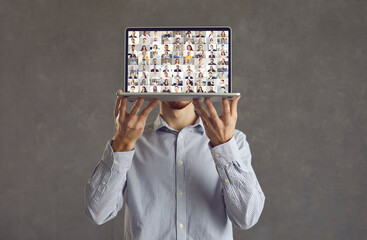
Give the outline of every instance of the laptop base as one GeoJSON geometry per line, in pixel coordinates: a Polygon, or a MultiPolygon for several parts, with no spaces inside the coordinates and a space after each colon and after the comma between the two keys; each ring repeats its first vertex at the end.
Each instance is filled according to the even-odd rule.
{"type": "Polygon", "coordinates": [[[149,100],[158,99],[162,101],[190,101],[193,99],[198,99],[202,101],[206,98],[210,98],[212,102],[221,102],[223,98],[226,98],[231,99],[240,96],[240,93],[148,93],[140,93],[120,92],[122,93],[117,92],[116,95],[119,96],[128,97],[128,101],[130,102],[134,102],[135,101],[139,98],[143,98],[145,100],[149,100]]]}

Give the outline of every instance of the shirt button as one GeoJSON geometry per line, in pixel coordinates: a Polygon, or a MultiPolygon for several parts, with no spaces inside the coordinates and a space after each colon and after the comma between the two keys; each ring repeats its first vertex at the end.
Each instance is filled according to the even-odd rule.
{"type": "Polygon", "coordinates": [[[225,179],[224,182],[227,183],[228,183],[228,179],[225,179]]]}
{"type": "Polygon", "coordinates": [[[183,134],[180,134],[179,138],[180,137],[181,140],[183,138],[183,134]]]}
{"type": "Polygon", "coordinates": [[[179,228],[182,229],[183,228],[183,224],[179,224],[179,228]]]}
{"type": "Polygon", "coordinates": [[[183,196],[183,192],[179,192],[178,194],[180,197],[183,196]]]}
{"type": "Polygon", "coordinates": [[[183,164],[183,161],[180,160],[179,162],[178,160],[178,164],[181,165],[183,164]]]}
{"type": "Polygon", "coordinates": [[[218,158],[216,157],[219,157],[219,153],[215,153],[214,156],[214,157],[218,158]]]}
{"type": "Polygon", "coordinates": [[[110,161],[112,161],[112,163],[114,159],[112,155],[110,158],[110,161]]]}
{"type": "Polygon", "coordinates": [[[104,181],[102,181],[102,185],[105,185],[107,183],[104,181]]]}

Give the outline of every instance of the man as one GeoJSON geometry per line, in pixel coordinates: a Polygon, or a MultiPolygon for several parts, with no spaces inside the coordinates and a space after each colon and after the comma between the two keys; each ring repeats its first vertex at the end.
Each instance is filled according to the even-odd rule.
{"type": "Polygon", "coordinates": [[[211,51],[211,55],[210,53],[209,58],[213,58],[212,59],[217,57],[215,56],[213,51],[211,51]]]}
{"type": "Polygon", "coordinates": [[[167,43],[164,47],[164,51],[169,53],[170,52],[168,44],[167,43]]]}
{"type": "Polygon", "coordinates": [[[170,88],[169,90],[168,86],[165,86],[162,92],[170,92],[170,88]]]}
{"type": "Polygon", "coordinates": [[[180,38],[176,38],[176,45],[180,45],[180,38]]]}
{"type": "Polygon", "coordinates": [[[214,31],[211,31],[208,37],[211,38],[216,37],[216,34],[215,36],[214,31]]]}
{"type": "Polygon", "coordinates": [[[179,78],[177,79],[176,77],[176,80],[173,84],[173,86],[182,86],[182,80],[181,82],[179,78]]]}
{"type": "Polygon", "coordinates": [[[130,92],[133,92],[131,93],[135,92],[135,86],[131,86],[130,88],[130,92]]]}
{"type": "Polygon", "coordinates": [[[159,69],[157,69],[157,65],[154,65],[152,69],[151,68],[151,72],[159,72],[159,69]]]}
{"type": "Polygon", "coordinates": [[[209,71],[209,75],[208,79],[216,79],[216,78],[211,71],[210,73],[209,71]]]}
{"type": "Polygon", "coordinates": [[[191,76],[191,72],[188,72],[186,77],[184,78],[186,79],[190,79],[191,80],[194,78],[191,76]]]}
{"type": "Polygon", "coordinates": [[[102,224],[114,218],[122,208],[125,195],[127,204],[125,214],[124,239],[174,239],[233,240],[232,224],[242,229],[248,229],[258,221],[264,205],[265,197],[251,165],[251,155],[245,134],[235,128],[237,119],[237,105],[239,97],[231,101],[224,97],[222,115],[218,115],[210,99],[204,99],[207,111],[198,100],[186,101],[160,102],[160,111],[155,121],[145,126],[148,115],[158,103],[158,100],[152,101],[138,114],[144,102],[142,98],[135,102],[129,114],[126,110],[127,98],[117,97],[114,114],[117,131],[112,140],[108,141],[101,160],[85,187],[86,213],[96,224],[102,224]]]}
{"type": "Polygon", "coordinates": [[[165,71],[163,72],[164,76],[163,78],[168,79],[169,77],[168,73],[169,72],[165,71]]]}
{"type": "Polygon", "coordinates": [[[137,38],[136,33],[134,30],[131,35],[130,34],[129,38],[137,38]]]}
{"type": "Polygon", "coordinates": [[[191,58],[192,58],[191,53],[189,50],[187,53],[187,56],[185,56],[186,59],[191,58]]]}
{"type": "Polygon", "coordinates": [[[174,72],[181,72],[180,66],[178,65],[176,65],[176,70],[175,68],[174,72]]]}
{"type": "Polygon", "coordinates": [[[191,93],[195,92],[191,89],[190,85],[187,85],[187,88],[186,93],[190,93],[193,92],[191,93]]]}
{"type": "Polygon", "coordinates": [[[214,80],[214,78],[210,78],[207,85],[210,86],[214,86],[215,85],[214,80]]]}
{"type": "Polygon", "coordinates": [[[130,58],[135,57],[136,59],[137,55],[137,51],[135,49],[135,45],[132,45],[131,47],[131,51],[132,52],[128,53],[128,57],[130,58]]]}
{"type": "Polygon", "coordinates": [[[130,65],[137,65],[137,61],[136,63],[135,58],[136,57],[132,56],[130,61],[130,65]]]}
{"type": "Polygon", "coordinates": [[[142,66],[142,68],[141,72],[147,72],[146,66],[144,66],[146,65],[142,66]]]}
{"type": "Polygon", "coordinates": [[[216,63],[214,63],[214,59],[212,58],[211,57],[210,62],[208,65],[216,65],[216,63]]]}
{"type": "Polygon", "coordinates": [[[174,76],[174,79],[178,79],[181,80],[180,72],[176,72],[176,76],[174,76]]]}
{"type": "Polygon", "coordinates": [[[129,77],[127,78],[132,79],[137,79],[138,78],[135,74],[135,72],[131,72],[129,77]]]}
{"type": "Polygon", "coordinates": [[[145,30],[141,36],[141,38],[142,36],[144,40],[144,38],[148,40],[150,39],[150,38],[149,34],[148,34],[145,30]]]}
{"type": "Polygon", "coordinates": [[[190,65],[191,63],[191,59],[193,58],[185,58],[184,64],[186,65],[190,65]]]}
{"type": "Polygon", "coordinates": [[[168,66],[169,65],[164,65],[164,67],[163,72],[168,73],[170,72],[170,70],[168,66]]]}
{"type": "Polygon", "coordinates": [[[199,38],[200,37],[205,37],[202,35],[202,31],[199,31],[199,34],[195,37],[199,38]]]}
{"type": "Polygon", "coordinates": [[[140,44],[145,45],[147,44],[147,38],[144,37],[143,40],[144,41],[140,44]]]}
{"type": "Polygon", "coordinates": [[[210,45],[210,47],[209,51],[214,52],[212,51],[216,51],[216,50],[213,45],[210,45]]]}
{"type": "Polygon", "coordinates": [[[227,69],[224,65],[222,66],[219,68],[218,67],[218,72],[227,72],[227,69]]]}
{"type": "Polygon", "coordinates": [[[172,64],[170,63],[169,63],[168,59],[164,59],[164,61],[163,66],[167,66],[166,65],[170,66],[172,64]]]}
{"type": "Polygon", "coordinates": [[[223,72],[222,72],[219,78],[222,79],[226,79],[225,73],[223,72]]]}
{"type": "Polygon", "coordinates": [[[157,58],[154,58],[153,61],[153,66],[154,66],[158,65],[158,61],[157,58]]]}
{"type": "Polygon", "coordinates": [[[171,37],[171,35],[167,30],[166,32],[163,36],[163,38],[167,38],[171,37]]]}

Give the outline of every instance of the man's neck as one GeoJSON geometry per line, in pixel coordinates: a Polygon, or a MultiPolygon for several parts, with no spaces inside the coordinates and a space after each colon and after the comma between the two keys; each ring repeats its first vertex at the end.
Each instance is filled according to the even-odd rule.
{"type": "Polygon", "coordinates": [[[191,103],[182,109],[173,109],[162,103],[160,105],[160,113],[165,122],[172,128],[178,131],[180,131],[187,126],[192,125],[195,123],[198,117],[195,113],[193,104],[191,103]]]}

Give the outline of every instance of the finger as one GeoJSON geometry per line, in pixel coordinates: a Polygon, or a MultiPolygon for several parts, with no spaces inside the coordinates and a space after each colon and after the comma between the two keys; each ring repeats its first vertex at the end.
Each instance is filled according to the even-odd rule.
{"type": "MultiPolygon", "coordinates": [[[[214,128],[213,127],[209,119],[210,118],[209,113],[207,118],[206,118],[201,115],[201,113],[200,113],[196,110],[201,118],[203,124],[206,132],[212,131],[210,130],[214,128]]],[[[205,108],[204,111],[206,111],[205,108]]]]}
{"type": "Polygon", "coordinates": [[[231,115],[230,114],[230,106],[228,98],[223,98],[222,101],[222,115],[227,116],[231,115]]]}
{"type": "MultiPolygon", "coordinates": [[[[116,118],[119,112],[120,103],[122,99],[122,98],[121,96],[117,96],[116,99],[114,113],[115,118],[116,118]]],[[[121,93],[123,91],[120,89],[119,88],[117,92],[121,93]]]]}
{"type": "Polygon", "coordinates": [[[237,108],[238,102],[241,96],[236,97],[238,98],[232,99],[231,104],[231,115],[236,114],[237,114],[237,108]]]}
{"type": "Polygon", "coordinates": [[[118,96],[117,96],[115,105],[114,114],[115,118],[116,118],[119,112],[120,102],[121,104],[122,97],[118,96]]]}
{"type": "Polygon", "coordinates": [[[128,100],[128,98],[126,97],[121,97],[121,99],[119,109],[119,118],[121,119],[126,116],[126,108],[128,100]]]}
{"type": "Polygon", "coordinates": [[[144,100],[143,98],[139,98],[135,103],[132,108],[129,114],[130,115],[137,115],[137,113],[138,113],[140,109],[143,104],[144,100]]]}
{"type": "Polygon", "coordinates": [[[205,109],[197,99],[193,99],[193,104],[198,113],[203,119],[204,120],[209,119],[209,117],[210,117],[208,113],[205,109]]]}
{"type": "Polygon", "coordinates": [[[147,118],[152,110],[154,109],[159,102],[159,100],[157,99],[154,100],[149,102],[149,103],[145,109],[140,113],[139,117],[141,117],[143,119],[147,119],[147,118]]]}
{"type": "Polygon", "coordinates": [[[214,119],[217,119],[218,117],[218,115],[216,110],[212,103],[211,99],[209,98],[205,98],[204,101],[205,105],[206,105],[211,117],[214,119]]]}

